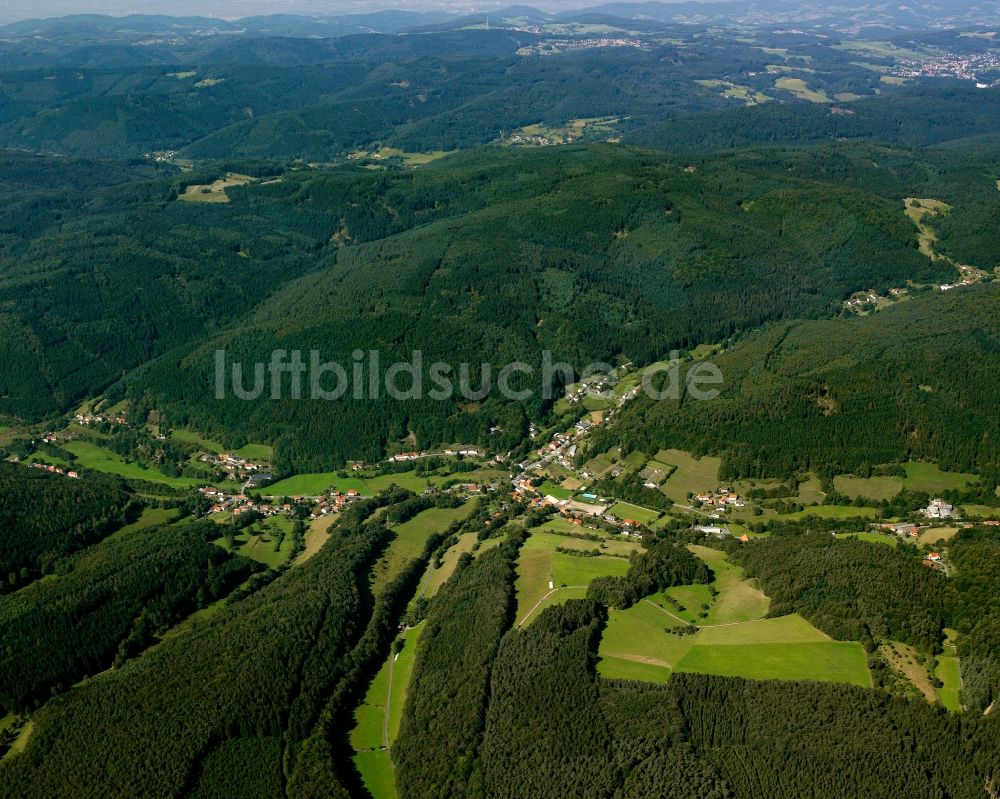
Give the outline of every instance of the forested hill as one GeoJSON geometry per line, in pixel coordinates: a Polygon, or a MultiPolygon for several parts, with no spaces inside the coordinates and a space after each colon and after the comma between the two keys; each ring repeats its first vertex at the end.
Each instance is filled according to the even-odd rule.
{"type": "Polygon", "coordinates": [[[845,140],[872,140],[908,146],[930,145],[986,134],[1000,134],[1000,94],[962,85],[953,86],[922,85],[874,100],[862,99],[834,107],[822,104],[768,104],[711,112],[693,117],[682,116],[629,133],[628,141],[636,145],[667,148],[675,152],[694,153],[767,144],[804,144],[845,140]],[[927,108],[934,108],[934,114],[927,115],[927,108]]]}
{"type": "MultiPolygon", "coordinates": [[[[622,356],[648,363],[670,350],[719,340],[775,319],[819,317],[837,312],[843,299],[858,289],[953,278],[953,268],[930,261],[916,250],[916,231],[898,201],[861,190],[786,175],[778,168],[755,169],[720,161],[690,167],[661,155],[603,146],[456,156],[415,172],[375,173],[346,169],[325,174],[289,173],[282,184],[236,191],[231,204],[208,209],[201,217],[211,231],[259,207],[306,209],[327,217],[330,241],[317,261],[323,267],[281,290],[222,334],[175,350],[128,382],[131,395],[165,412],[169,418],[224,437],[276,441],[282,463],[317,468],[351,457],[376,458],[386,443],[414,434],[421,446],[444,441],[477,441],[508,449],[520,441],[529,416],[545,412],[537,397],[524,407],[490,401],[457,413],[455,403],[432,401],[379,402],[217,401],[210,381],[216,348],[227,348],[230,360],[249,364],[269,360],[272,349],[320,350],[324,358],[348,365],[354,348],[378,349],[384,364],[422,350],[424,362],[471,363],[477,376],[479,363],[538,362],[543,348],[578,367],[622,356]]],[[[254,265],[256,246],[234,244],[254,265]]]]}
{"type": "Polygon", "coordinates": [[[1000,480],[999,426],[996,411],[996,382],[1000,369],[1000,287],[993,285],[968,288],[906,301],[869,317],[778,324],[751,335],[714,359],[726,377],[720,398],[706,402],[638,399],[612,428],[599,434],[596,449],[616,445],[652,452],[666,445],[723,455],[723,474],[730,477],[791,474],[799,470],[813,470],[821,474],[866,473],[875,465],[927,457],[957,470],[976,471],[1000,480]]]}

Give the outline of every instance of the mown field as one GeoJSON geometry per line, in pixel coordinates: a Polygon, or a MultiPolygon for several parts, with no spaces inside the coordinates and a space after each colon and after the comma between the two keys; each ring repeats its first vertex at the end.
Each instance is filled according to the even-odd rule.
{"type": "MultiPolygon", "coordinates": [[[[522,548],[518,561],[515,586],[517,601],[517,617],[519,624],[524,624],[546,607],[574,598],[585,597],[587,587],[594,578],[602,576],[623,576],[628,570],[628,554],[638,548],[638,544],[620,539],[610,539],[598,542],[557,535],[553,531],[563,520],[553,520],[534,530],[522,548]],[[591,556],[575,555],[555,552],[559,548],[585,551],[600,549],[604,554],[591,556]]],[[[578,533],[581,528],[567,525],[578,533]]]]}
{"type": "Polygon", "coordinates": [[[599,651],[598,671],[605,677],[665,682],[673,672],[691,672],[756,679],[811,680],[871,686],[864,649],[858,643],[834,641],[797,614],[766,619],[770,600],[719,551],[694,545],[692,551],[711,566],[717,577],[712,586],[678,586],[643,600],[627,610],[611,610],[599,651]],[[699,628],[695,634],[675,635],[667,630],[693,623],[699,628]]]}
{"type": "Polygon", "coordinates": [[[660,488],[667,497],[678,503],[687,503],[689,494],[713,490],[719,487],[719,471],[721,464],[721,458],[707,456],[700,458],[695,458],[689,453],[674,449],[667,449],[659,452],[652,461],[675,467],[675,470],[660,488]]]}

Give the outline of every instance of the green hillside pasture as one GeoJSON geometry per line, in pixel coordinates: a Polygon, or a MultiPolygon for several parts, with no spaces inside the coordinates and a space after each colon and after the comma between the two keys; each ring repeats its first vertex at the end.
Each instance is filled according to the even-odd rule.
{"type": "Polygon", "coordinates": [[[388,752],[383,750],[357,752],[353,757],[353,761],[359,772],[366,788],[374,799],[396,799],[397,795],[395,786],[394,771],[388,752]]]}
{"type": "MultiPolygon", "coordinates": [[[[236,538],[237,545],[232,552],[257,561],[275,570],[287,562],[292,553],[292,520],[285,516],[273,516],[240,531],[236,538]],[[275,552],[275,535],[280,530],[285,533],[280,546],[275,552]],[[259,528],[263,530],[259,533],[255,531],[259,528]]],[[[213,542],[218,546],[226,548],[226,540],[223,536],[213,542]]]]}
{"type": "Polygon", "coordinates": [[[355,490],[365,496],[374,496],[393,485],[418,493],[423,492],[429,485],[437,487],[461,477],[462,482],[474,482],[478,480],[490,480],[502,475],[498,470],[482,469],[474,472],[428,476],[418,475],[413,471],[379,475],[372,477],[349,476],[340,478],[337,472],[307,473],[292,476],[265,488],[258,493],[269,496],[318,496],[334,489],[343,492],[355,490]]]}
{"type": "Polygon", "coordinates": [[[410,561],[420,556],[428,539],[435,533],[445,531],[453,521],[464,520],[472,511],[475,505],[473,500],[457,508],[433,508],[423,511],[408,521],[392,529],[394,538],[372,570],[372,590],[376,595],[400,573],[410,561]]]}
{"type": "Polygon", "coordinates": [[[477,541],[477,533],[463,533],[459,538],[456,544],[449,548],[442,559],[441,566],[437,568],[430,566],[421,584],[420,595],[430,597],[434,596],[440,588],[452,575],[462,554],[472,551],[477,541]]]}
{"type": "Polygon", "coordinates": [[[944,685],[938,691],[939,700],[944,708],[957,713],[962,709],[960,695],[961,684],[960,665],[955,642],[958,634],[955,630],[945,629],[946,638],[942,654],[938,656],[935,674],[944,685]]]}
{"type": "Polygon", "coordinates": [[[667,497],[678,503],[687,503],[688,494],[714,490],[719,487],[719,471],[721,464],[721,458],[705,456],[699,459],[682,450],[668,449],[659,452],[654,459],[657,462],[673,466],[675,470],[660,488],[667,497]]]}
{"type": "Polygon", "coordinates": [[[556,484],[548,480],[538,486],[537,490],[544,496],[551,496],[557,499],[568,499],[573,496],[573,492],[556,484]]]}
{"type": "Polygon", "coordinates": [[[273,448],[264,444],[250,443],[236,450],[234,454],[250,461],[261,461],[270,462],[273,458],[273,448]]]}
{"type": "Polygon", "coordinates": [[[970,483],[976,480],[975,475],[969,474],[943,471],[935,464],[931,463],[910,461],[904,465],[907,475],[903,482],[905,488],[912,491],[921,491],[933,494],[949,489],[959,489],[964,488],[970,483]]]}
{"type": "Polygon", "coordinates": [[[388,720],[388,741],[391,748],[397,737],[410,681],[423,628],[424,621],[415,627],[407,630],[402,634],[403,642],[403,648],[399,651],[393,670],[393,676],[389,697],[388,720]]]}
{"type": "Polygon", "coordinates": [[[785,514],[774,514],[767,518],[772,519],[797,520],[810,516],[827,519],[843,519],[856,518],[871,519],[875,518],[877,512],[875,508],[867,507],[857,507],[850,505],[819,505],[805,508],[804,510],[785,514]]]}
{"type": "Polygon", "coordinates": [[[589,583],[598,576],[622,576],[627,572],[629,563],[626,558],[607,555],[588,557],[564,554],[555,552],[556,547],[589,549],[598,548],[598,542],[581,541],[550,533],[538,532],[531,535],[522,548],[518,561],[515,588],[517,600],[517,617],[519,625],[536,616],[543,605],[539,604],[548,596],[544,608],[571,598],[582,598],[589,583]]]}
{"type": "Polygon", "coordinates": [[[873,501],[890,500],[899,494],[903,487],[903,479],[899,477],[887,476],[875,476],[867,478],[861,478],[853,476],[839,476],[834,479],[834,486],[839,493],[854,499],[860,497],[873,501]]]}
{"type": "Polygon", "coordinates": [[[723,552],[706,547],[693,545],[688,548],[712,569],[716,578],[713,584],[718,593],[707,617],[700,623],[704,625],[729,624],[763,618],[767,614],[770,603],[769,598],[751,581],[744,578],[743,569],[731,563],[723,552]]]}
{"type": "Polygon", "coordinates": [[[390,660],[394,655],[390,654],[370,684],[362,702],[354,712],[355,724],[349,735],[350,744],[356,752],[375,750],[384,746],[383,734],[388,694],[390,660]]]}
{"type": "Polygon", "coordinates": [[[678,665],[676,671],[755,679],[802,680],[853,684],[863,687],[871,687],[871,677],[867,669],[865,650],[857,643],[828,641],[824,642],[790,644],[754,644],[711,646],[695,645],[678,665]]]}
{"type": "Polygon", "coordinates": [[[158,483],[177,488],[189,488],[204,484],[203,480],[181,477],[169,477],[157,470],[148,469],[137,463],[129,463],[116,454],[89,441],[75,440],[66,443],[63,448],[75,455],[79,466],[94,470],[118,475],[125,478],[143,480],[158,483]]]}
{"type": "Polygon", "coordinates": [[[208,452],[217,454],[225,451],[224,445],[210,439],[205,438],[195,431],[183,429],[175,429],[170,432],[170,437],[174,440],[196,445],[208,452]]]}
{"type": "Polygon", "coordinates": [[[174,508],[158,508],[148,507],[144,508],[140,516],[136,521],[124,526],[111,535],[107,540],[117,539],[125,536],[135,531],[169,523],[172,518],[177,515],[178,511],[174,508]]]}
{"type": "Polygon", "coordinates": [[[694,642],[694,636],[677,636],[667,633],[666,629],[676,624],[657,607],[644,600],[626,610],[610,609],[607,625],[603,633],[599,649],[598,672],[604,677],[614,679],[642,679],[654,682],[666,682],[675,667],[684,657],[694,642]]]}

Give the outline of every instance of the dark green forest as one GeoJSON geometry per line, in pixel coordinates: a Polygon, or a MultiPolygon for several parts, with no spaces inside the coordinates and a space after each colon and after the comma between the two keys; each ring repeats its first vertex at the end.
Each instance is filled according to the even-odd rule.
{"type": "Polygon", "coordinates": [[[995,484],[1000,475],[997,447],[996,377],[1000,369],[1000,340],[996,323],[1000,294],[995,286],[980,286],[954,293],[916,298],[869,317],[776,324],[747,336],[713,359],[726,377],[719,399],[701,402],[691,399],[654,401],[642,396],[628,409],[620,423],[595,437],[595,449],[616,445],[652,453],[665,445],[722,455],[724,477],[790,476],[808,469],[825,476],[846,473],[868,474],[876,465],[930,457],[950,469],[979,472],[995,484]]]}
{"type": "Polygon", "coordinates": [[[0,596],[40,575],[51,572],[59,560],[99,540],[122,525],[132,511],[130,507],[131,495],[121,480],[103,474],[76,479],[0,462],[0,596]]]}
{"type": "Polygon", "coordinates": [[[460,16],[434,10],[221,19],[89,15],[0,26],[0,797],[257,799],[988,799],[1000,794],[1000,494],[1000,48],[985,4],[947,10],[921,2],[892,9],[645,3],[548,13],[524,7],[460,16]],[[715,399],[640,393],[642,369],[676,359],[682,387],[706,352],[723,376],[715,399]],[[275,353],[342,367],[302,376],[266,374],[275,353]],[[789,647],[784,678],[759,681],[712,674],[764,674],[786,645],[754,640],[758,622],[789,647]],[[620,367],[598,390],[578,381],[592,363],[620,367]],[[512,386],[528,397],[501,396],[500,369],[525,363],[512,386]],[[959,515],[930,519],[919,513],[939,496],[959,515]],[[382,378],[394,363],[414,364],[398,378],[391,397],[382,378]],[[640,652],[613,643],[648,635],[640,652]],[[545,363],[565,364],[542,383],[545,363]]]}

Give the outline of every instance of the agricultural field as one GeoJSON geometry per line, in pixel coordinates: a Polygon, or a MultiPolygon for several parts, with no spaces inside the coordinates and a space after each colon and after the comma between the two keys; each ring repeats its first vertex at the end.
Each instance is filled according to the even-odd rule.
{"type": "Polygon", "coordinates": [[[353,761],[359,772],[366,788],[374,799],[396,799],[397,795],[392,763],[388,752],[384,750],[356,752],[353,757],[353,761]]]}
{"type": "Polygon", "coordinates": [[[660,518],[661,514],[657,511],[648,509],[625,502],[618,502],[607,511],[612,515],[621,520],[634,520],[646,525],[651,524],[660,518]]]}
{"type": "Polygon", "coordinates": [[[878,513],[874,507],[857,507],[850,505],[818,505],[807,507],[801,511],[783,514],[775,514],[770,518],[793,520],[811,516],[828,519],[862,518],[867,519],[874,519],[878,513]]]}
{"type": "Polygon", "coordinates": [[[342,472],[304,473],[290,477],[268,486],[257,493],[268,496],[318,496],[334,489],[343,492],[355,490],[365,496],[374,496],[393,485],[418,493],[422,492],[430,486],[438,487],[456,479],[466,482],[486,481],[494,479],[505,474],[497,470],[484,468],[473,472],[437,475],[419,475],[414,471],[378,475],[373,477],[341,476],[342,472]]]}
{"type": "MultiPolygon", "coordinates": [[[[602,576],[624,576],[628,569],[629,562],[623,551],[621,555],[578,556],[555,552],[557,547],[590,550],[600,548],[600,543],[576,539],[543,532],[533,532],[521,549],[517,567],[517,578],[515,584],[518,623],[523,624],[536,615],[542,607],[585,596],[587,586],[594,578],[602,576]],[[540,604],[548,597],[552,601],[545,605],[540,604]]],[[[618,546],[621,542],[609,542],[608,546],[618,546]]]]}
{"type": "Polygon", "coordinates": [[[366,787],[374,799],[391,799],[396,796],[393,767],[390,752],[398,734],[403,708],[416,655],[417,644],[423,627],[422,623],[401,633],[402,647],[398,652],[391,652],[369,686],[361,705],[355,710],[355,725],[349,735],[350,743],[355,752],[354,759],[366,787]]]}
{"type": "Polygon", "coordinates": [[[430,597],[434,596],[440,588],[452,575],[462,554],[472,551],[477,542],[477,534],[473,532],[461,534],[456,544],[449,548],[442,559],[441,567],[435,568],[431,565],[425,574],[420,586],[420,595],[430,597]]]}
{"type": "Polygon", "coordinates": [[[204,483],[204,481],[193,478],[181,477],[170,477],[157,470],[148,469],[137,463],[127,462],[118,455],[92,442],[77,439],[66,443],[63,448],[77,457],[77,465],[85,468],[118,475],[125,478],[137,479],[159,483],[176,488],[190,488],[204,483]]]}
{"type": "Polygon", "coordinates": [[[918,538],[918,543],[928,545],[935,545],[941,542],[947,542],[959,532],[959,527],[931,527],[921,532],[918,538]]]}
{"type": "Polygon", "coordinates": [[[173,429],[170,434],[171,439],[195,445],[203,449],[208,452],[218,454],[225,451],[225,447],[221,444],[215,441],[203,437],[195,431],[183,429],[173,429]]]}
{"type": "Polygon", "coordinates": [[[311,521],[305,533],[304,540],[304,547],[295,560],[294,565],[301,565],[317,554],[330,537],[329,529],[335,522],[339,514],[330,514],[311,521]]]}
{"type": "Polygon", "coordinates": [[[711,491],[719,487],[719,471],[721,464],[721,458],[707,456],[700,458],[696,458],[685,452],[673,449],[661,450],[653,460],[658,463],[675,467],[674,471],[660,488],[667,497],[678,503],[687,503],[688,495],[706,491],[711,491]]]}
{"type": "MultiPolygon", "coordinates": [[[[235,537],[236,546],[230,551],[259,562],[272,569],[277,569],[287,562],[292,553],[292,520],[285,516],[271,516],[239,531],[235,537]],[[281,541],[277,548],[275,546],[280,536],[281,541]]],[[[212,543],[224,548],[229,549],[224,535],[212,543]]]]}
{"type": "Polygon", "coordinates": [[[120,538],[128,535],[135,531],[152,527],[168,523],[179,512],[174,508],[164,508],[146,507],[136,521],[124,526],[111,535],[108,540],[120,538]]]}
{"type": "Polygon", "coordinates": [[[423,511],[410,520],[392,528],[394,538],[372,570],[372,590],[376,595],[402,571],[409,562],[420,556],[428,539],[435,533],[444,531],[454,521],[464,520],[472,513],[476,505],[476,501],[472,500],[457,508],[433,508],[423,511]]]}
{"type": "Polygon", "coordinates": [[[776,80],[774,86],[777,89],[789,91],[798,98],[804,100],[816,103],[827,103],[831,102],[829,96],[822,90],[811,89],[803,79],[784,76],[776,80]]]}
{"type": "Polygon", "coordinates": [[[264,444],[250,443],[236,450],[234,454],[250,461],[259,461],[270,462],[273,458],[273,448],[264,444]]]}
{"type": "Polygon", "coordinates": [[[943,652],[938,656],[935,674],[944,685],[938,691],[939,700],[944,708],[958,713],[962,708],[960,693],[961,689],[961,676],[959,659],[957,653],[956,641],[958,634],[955,630],[945,628],[946,639],[943,645],[943,652]]]}
{"type": "Polygon", "coordinates": [[[867,478],[862,478],[851,476],[839,476],[834,478],[834,486],[837,492],[853,499],[860,497],[877,502],[884,500],[890,500],[899,494],[903,487],[903,479],[899,477],[887,476],[875,476],[867,478]]]}
{"type": "Polygon", "coordinates": [[[392,159],[399,159],[407,166],[413,167],[425,165],[448,155],[448,151],[409,152],[397,148],[383,147],[374,151],[359,150],[349,154],[348,160],[363,160],[384,161],[392,159]]]}
{"type": "Polygon", "coordinates": [[[625,611],[612,610],[600,644],[598,670],[604,677],[665,682],[674,670],[758,679],[809,680],[840,682],[871,686],[866,654],[859,643],[834,641],[797,614],[766,619],[769,599],[744,578],[741,569],[730,564],[723,553],[704,547],[692,547],[692,551],[712,567],[718,577],[712,587],[719,593],[714,599],[708,586],[678,586],[643,600],[625,611]],[[698,626],[697,633],[679,636],[666,631],[688,622],[698,626]],[[709,606],[707,617],[702,618],[703,606],[709,606]]]}
{"type": "Polygon", "coordinates": [[[228,173],[225,178],[218,179],[210,184],[193,184],[188,186],[183,194],[178,197],[178,201],[213,204],[223,204],[231,202],[225,189],[238,186],[244,186],[257,181],[251,176],[234,173],[228,173]]]}
{"type": "Polygon", "coordinates": [[[966,487],[977,479],[975,475],[963,473],[942,471],[936,464],[912,461],[904,464],[907,476],[903,481],[903,486],[908,490],[925,492],[932,494],[950,489],[961,489],[966,487]]]}
{"type": "Polygon", "coordinates": [[[872,683],[864,650],[859,643],[827,640],[814,642],[697,645],[693,646],[677,667],[677,671],[758,679],[776,679],[790,681],[805,680],[851,684],[870,688],[872,683]]]}
{"type": "Polygon", "coordinates": [[[538,486],[537,490],[544,496],[551,496],[557,499],[568,499],[573,496],[573,492],[546,479],[542,484],[538,486]]]}
{"type": "Polygon", "coordinates": [[[729,562],[724,553],[708,547],[692,545],[688,548],[712,569],[716,578],[713,585],[718,594],[702,625],[728,624],[753,620],[763,618],[768,612],[770,601],[752,582],[744,578],[743,569],[729,562]]]}
{"type": "Polygon", "coordinates": [[[912,647],[901,642],[892,641],[881,644],[879,651],[885,661],[930,702],[938,701],[938,694],[931,681],[931,677],[926,665],[920,662],[916,650],[912,647]]]}

